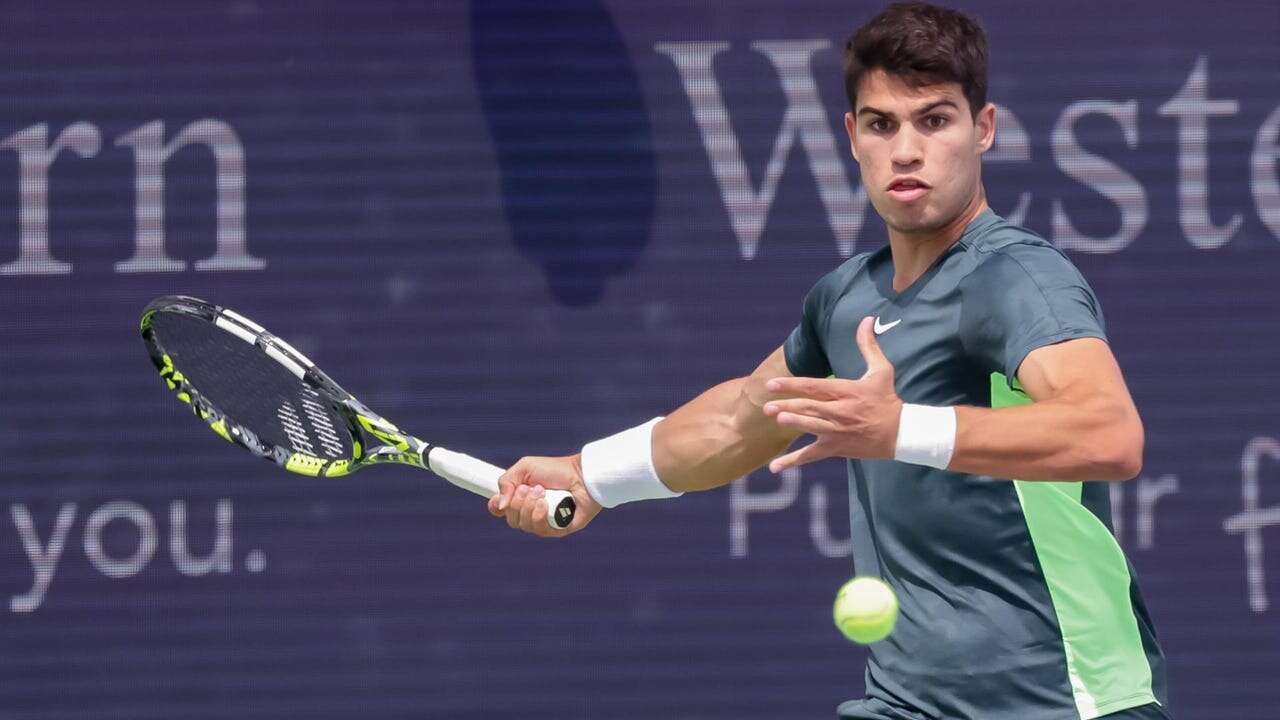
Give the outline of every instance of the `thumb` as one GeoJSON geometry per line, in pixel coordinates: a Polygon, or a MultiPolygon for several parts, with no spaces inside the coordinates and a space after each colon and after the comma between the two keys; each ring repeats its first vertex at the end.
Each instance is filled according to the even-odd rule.
{"type": "Polygon", "coordinates": [[[499,478],[499,492],[497,496],[496,510],[500,513],[506,510],[514,494],[515,489],[523,482],[525,471],[523,462],[517,462],[499,478]]]}
{"type": "Polygon", "coordinates": [[[892,365],[881,349],[875,336],[873,329],[874,318],[869,316],[863,319],[858,327],[856,335],[856,343],[867,365],[867,369],[864,377],[874,371],[892,370],[892,365]]]}

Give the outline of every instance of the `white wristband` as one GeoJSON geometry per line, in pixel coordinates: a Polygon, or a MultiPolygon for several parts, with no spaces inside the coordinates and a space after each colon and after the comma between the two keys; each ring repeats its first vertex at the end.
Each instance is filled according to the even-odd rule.
{"type": "Polygon", "coordinates": [[[945,470],[950,462],[954,451],[956,436],[956,415],[953,407],[938,407],[910,404],[904,404],[901,411],[894,458],[899,461],[933,467],[945,470]]]}
{"type": "Polygon", "coordinates": [[[644,424],[587,444],[582,450],[581,461],[584,481],[590,495],[604,508],[613,508],[622,503],[640,500],[678,497],[681,493],[672,491],[661,482],[652,463],[651,438],[654,426],[663,418],[657,417],[644,424]]]}

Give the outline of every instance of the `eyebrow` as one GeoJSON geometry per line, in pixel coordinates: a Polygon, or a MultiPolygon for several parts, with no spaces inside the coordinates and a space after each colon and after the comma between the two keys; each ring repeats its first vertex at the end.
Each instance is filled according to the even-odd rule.
{"type": "MultiPolygon", "coordinates": [[[[949,106],[957,110],[959,109],[957,104],[951,100],[947,99],[942,99],[929,104],[915,111],[913,115],[918,116],[923,115],[933,110],[943,106],[949,106]]],[[[897,119],[892,113],[877,109],[869,106],[865,106],[858,112],[858,116],[869,114],[885,117],[891,119],[897,119]]]]}

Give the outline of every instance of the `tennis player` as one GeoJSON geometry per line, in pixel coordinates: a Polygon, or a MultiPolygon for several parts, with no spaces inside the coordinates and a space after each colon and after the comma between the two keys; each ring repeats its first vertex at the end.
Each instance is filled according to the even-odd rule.
{"type": "Polygon", "coordinates": [[[581,530],[604,508],[722,486],[768,463],[772,472],[831,457],[847,459],[855,571],[883,578],[897,593],[902,613],[893,634],[870,647],[865,697],[840,704],[837,717],[849,719],[1060,720],[1168,718],[1164,659],[1131,567],[1110,528],[1108,481],[1130,480],[1140,472],[1144,441],[1143,425],[1105,338],[1103,312],[1094,293],[1067,257],[1048,242],[990,210],[981,179],[981,157],[993,144],[998,119],[987,99],[987,43],[979,24],[961,13],[921,3],[892,5],[857,31],[846,45],[845,80],[851,108],[844,121],[864,188],[888,228],[888,247],[850,258],[816,283],[806,298],[798,327],[752,374],[713,387],[667,416],[588,444],[576,456],[521,459],[504,475],[488,509],[518,529],[548,537],[581,530]],[[579,502],[578,518],[563,532],[548,528],[541,488],[567,489],[579,502]],[[778,457],[802,433],[816,440],[778,457]]]}

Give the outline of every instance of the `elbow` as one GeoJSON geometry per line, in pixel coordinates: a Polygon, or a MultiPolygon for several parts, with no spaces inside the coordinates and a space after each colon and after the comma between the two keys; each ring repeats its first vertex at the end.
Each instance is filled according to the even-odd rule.
{"type": "Polygon", "coordinates": [[[1110,426],[1104,431],[1106,437],[1097,447],[1098,479],[1106,481],[1126,481],[1137,477],[1142,471],[1145,440],[1144,429],[1141,421],[1135,410],[1123,422],[1110,426]]]}
{"type": "Polygon", "coordinates": [[[1104,480],[1117,481],[1127,481],[1135,478],[1141,473],[1142,465],[1142,450],[1140,446],[1135,450],[1125,450],[1107,463],[1104,480]]]}

